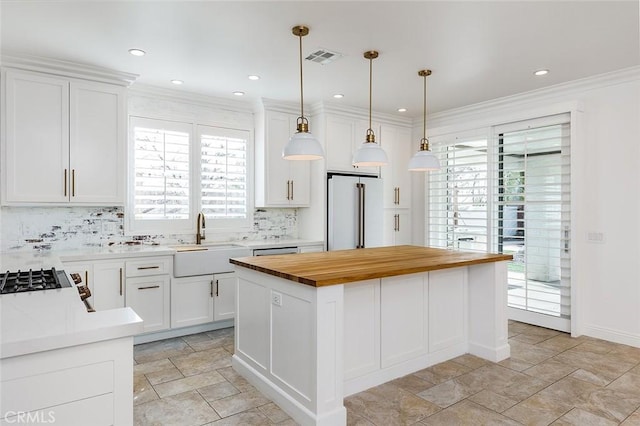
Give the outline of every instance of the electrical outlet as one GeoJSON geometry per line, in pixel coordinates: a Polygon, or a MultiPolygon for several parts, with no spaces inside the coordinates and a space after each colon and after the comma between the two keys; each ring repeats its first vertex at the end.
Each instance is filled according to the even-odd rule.
{"type": "Polygon", "coordinates": [[[276,306],[282,306],[282,294],[281,294],[277,292],[272,292],[272,304],[276,306]]]}

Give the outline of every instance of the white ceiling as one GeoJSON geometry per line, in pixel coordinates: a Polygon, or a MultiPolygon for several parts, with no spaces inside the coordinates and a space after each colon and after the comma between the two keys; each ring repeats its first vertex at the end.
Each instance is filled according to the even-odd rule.
{"type": "Polygon", "coordinates": [[[422,78],[417,75],[419,69],[430,68],[434,74],[428,78],[428,108],[432,113],[640,64],[639,1],[408,1],[369,2],[292,1],[101,1],[20,0],[0,2],[0,40],[3,53],[37,55],[101,66],[141,75],[137,82],[171,88],[170,79],[185,80],[180,90],[233,99],[232,90],[246,91],[245,99],[253,101],[262,97],[299,102],[298,39],[290,33],[293,25],[309,25],[311,33],[303,39],[305,56],[320,47],[340,52],[345,56],[327,66],[304,61],[305,104],[323,100],[368,108],[368,61],[362,57],[364,50],[378,50],[381,56],[373,62],[373,110],[398,114],[397,107],[408,107],[407,116],[422,116],[422,78]],[[133,57],[126,52],[132,47],[146,50],[145,57],[133,57]],[[547,67],[551,72],[545,77],[533,77],[533,70],[547,67]],[[247,80],[249,73],[261,75],[259,82],[247,80]],[[338,102],[331,97],[336,92],[346,96],[338,102]]]}

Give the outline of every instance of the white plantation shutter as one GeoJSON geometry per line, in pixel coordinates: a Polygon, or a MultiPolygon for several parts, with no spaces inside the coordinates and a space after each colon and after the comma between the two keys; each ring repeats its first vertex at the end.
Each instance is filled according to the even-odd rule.
{"type": "Polygon", "coordinates": [[[217,128],[206,126],[199,126],[200,143],[201,189],[201,209],[207,218],[218,219],[247,219],[248,215],[248,146],[249,132],[237,130],[217,128]]]}
{"type": "Polygon", "coordinates": [[[134,150],[134,162],[133,213],[136,221],[141,220],[185,220],[189,218],[190,212],[190,150],[191,126],[180,123],[138,118],[131,119],[134,150]]]}
{"type": "Polygon", "coordinates": [[[501,126],[494,127],[496,169],[495,214],[493,222],[495,251],[514,254],[514,260],[509,265],[509,280],[508,303],[511,308],[547,316],[540,325],[565,330],[569,330],[571,277],[570,268],[571,255],[570,232],[571,195],[570,152],[570,118],[569,113],[501,126]]]}
{"type": "Polygon", "coordinates": [[[428,240],[430,246],[464,250],[486,252],[488,248],[487,240],[488,209],[487,132],[479,133],[475,132],[430,138],[431,149],[440,161],[441,169],[429,173],[429,207],[428,240]]]}

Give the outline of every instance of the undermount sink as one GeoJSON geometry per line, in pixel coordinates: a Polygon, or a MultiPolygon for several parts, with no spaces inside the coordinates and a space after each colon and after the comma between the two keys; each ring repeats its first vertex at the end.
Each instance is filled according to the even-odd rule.
{"type": "Polygon", "coordinates": [[[176,250],[174,257],[174,276],[177,277],[214,274],[215,273],[232,272],[233,267],[229,262],[229,258],[251,256],[251,250],[240,245],[224,243],[226,244],[192,245],[187,245],[173,246],[176,250]]]}

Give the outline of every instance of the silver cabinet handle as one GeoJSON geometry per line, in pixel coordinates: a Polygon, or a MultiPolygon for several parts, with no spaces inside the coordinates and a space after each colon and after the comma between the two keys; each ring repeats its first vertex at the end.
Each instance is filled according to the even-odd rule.
{"type": "Polygon", "coordinates": [[[210,283],[210,297],[213,298],[213,280],[211,280],[210,283]]]}
{"type": "Polygon", "coordinates": [[[72,169],[72,175],[71,179],[72,187],[71,194],[74,198],[75,196],[75,169],[72,169]]]}
{"type": "Polygon", "coordinates": [[[157,265],[154,266],[149,266],[139,267],[136,269],[141,270],[158,269],[161,267],[157,265]]]}
{"type": "Polygon", "coordinates": [[[64,172],[64,195],[66,198],[67,194],[67,170],[65,167],[64,172]]]}
{"type": "Polygon", "coordinates": [[[290,197],[290,182],[291,181],[287,180],[287,200],[288,200],[292,199],[290,197]]]}
{"type": "Polygon", "coordinates": [[[294,182],[295,181],[291,180],[291,200],[294,200],[294,182]]]}
{"type": "Polygon", "coordinates": [[[138,287],[138,290],[142,290],[151,289],[160,288],[159,284],[154,286],[148,286],[142,287],[138,287]]]}

